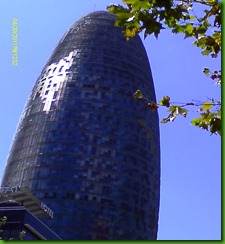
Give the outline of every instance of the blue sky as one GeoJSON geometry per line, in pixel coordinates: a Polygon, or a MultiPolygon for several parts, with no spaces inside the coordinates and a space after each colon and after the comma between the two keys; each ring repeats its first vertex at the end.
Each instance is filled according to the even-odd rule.
{"type": "MultiPolygon", "coordinates": [[[[197,115],[195,107],[190,107],[191,112],[186,119],[180,118],[169,124],[160,124],[161,156],[161,195],[158,240],[219,240],[221,236],[221,157],[220,136],[211,136],[206,132],[190,125],[190,120],[197,115]]],[[[105,10],[107,5],[111,3],[121,3],[121,0],[88,0],[84,1],[76,0],[1,0],[0,5],[1,12],[0,19],[0,86],[0,116],[1,120],[0,127],[0,174],[2,174],[13,136],[25,103],[31,90],[35,83],[37,78],[51,53],[66,30],[81,17],[91,12],[99,10],[105,10]],[[18,66],[12,66],[12,18],[18,18],[18,66]]],[[[183,102],[190,102],[194,100],[204,101],[208,98],[215,98],[220,99],[220,89],[200,71],[206,66],[212,69],[220,69],[220,60],[204,57],[200,54],[200,50],[192,45],[192,39],[184,40],[182,35],[172,35],[169,31],[164,30],[157,41],[154,37],[148,37],[144,42],[149,58],[154,80],[157,98],[159,101],[164,95],[169,95],[172,101],[183,102]]],[[[166,116],[165,109],[159,109],[160,120],[166,116]]]]}

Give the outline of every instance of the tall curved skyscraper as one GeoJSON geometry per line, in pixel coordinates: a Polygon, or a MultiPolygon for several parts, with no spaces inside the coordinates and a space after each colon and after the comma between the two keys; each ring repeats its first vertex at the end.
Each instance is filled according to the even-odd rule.
{"type": "Polygon", "coordinates": [[[38,198],[46,203],[54,212],[54,218],[42,220],[63,239],[80,240],[88,239],[135,240],[153,240],[157,238],[160,185],[160,159],[159,126],[157,111],[151,111],[141,100],[132,98],[134,93],[139,88],[150,100],[155,101],[155,92],[149,64],[145,49],[140,38],[136,37],[127,42],[119,28],[114,27],[115,17],[106,11],[98,11],[90,14],[82,18],[69,28],[58,44],[41,73],[24,108],[13,142],[9,155],[2,182],[3,186],[21,185],[29,189],[38,198]]]}

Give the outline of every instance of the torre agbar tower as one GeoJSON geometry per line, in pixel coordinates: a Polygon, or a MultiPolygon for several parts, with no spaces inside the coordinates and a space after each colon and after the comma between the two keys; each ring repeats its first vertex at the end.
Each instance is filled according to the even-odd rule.
{"type": "Polygon", "coordinates": [[[19,122],[9,155],[2,182],[2,186],[20,185],[29,189],[31,193],[50,207],[54,213],[53,219],[47,218],[42,220],[64,240],[153,240],[157,238],[160,187],[160,158],[159,125],[157,111],[151,111],[141,99],[134,99],[133,95],[139,88],[150,100],[155,101],[155,92],[150,68],[146,52],[141,40],[138,36],[127,41],[119,28],[114,27],[115,17],[110,13],[103,11],[98,11],[87,15],[76,22],[69,28],[56,47],[43,69],[29,97],[19,122]]]}

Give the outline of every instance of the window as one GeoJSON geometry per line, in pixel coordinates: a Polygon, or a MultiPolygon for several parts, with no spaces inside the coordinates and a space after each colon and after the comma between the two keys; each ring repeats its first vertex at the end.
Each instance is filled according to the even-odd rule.
{"type": "Polygon", "coordinates": [[[56,100],[57,94],[59,92],[55,91],[53,97],[54,100],[55,98],[56,100]]]}
{"type": "Polygon", "coordinates": [[[59,70],[59,72],[62,72],[62,70],[64,66],[61,66],[59,70]]]}

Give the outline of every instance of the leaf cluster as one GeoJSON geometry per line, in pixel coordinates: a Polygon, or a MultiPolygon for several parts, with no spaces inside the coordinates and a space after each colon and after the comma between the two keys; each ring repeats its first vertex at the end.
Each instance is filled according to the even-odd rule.
{"type": "Polygon", "coordinates": [[[172,105],[174,106],[170,106],[169,109],[169,113],[168,117],[163,119],[161,122],[161,123],[165,123],[174,121],[175,119],[178,115],[183,115],[181,116],[186,117],[188,112],[188,110],[176,105],[172,105]]]}
{"type": "Polygon", "coordinates": [[[147,0],[123,0],[123,3],[127,5],[127,8],[120,5],[112,5],[108,6],[108,10],[116,15],[117,19],[115,25],[117,26],[121,26],[125,27],[124,33],[127,38],[128,39],[132,37],[138,33],[144,30],[144,36],[146,37],[149,35],[154,34],[157,38],[161,30],[165,28],[165,23],[171,27],[178,21],[185,18],[186,14],[186,10],[179,6],[175,7],[174,8],[173,1],[169,0],[168,1],[156,0],[149,1],[147,0]]]}
{"type": "MultiPolygon", "coordinates": [[[[149,35],[154,35],[157,39],[162,29],[170,29],[175,34],[181,33],[186,38],[192,37],[194,40],[193,45],[201,49],[201,54],[217,58],[221,50],[221,0],[183,0],[179,1],[167,0],[122,0],[126,7],[115,4],[108,6],[108,10],[117,16],[115,26],[122,27],[125,36],[128,40],[137,34],[143,31],[145,39],[149,35]],[[198,4],[201,8],[201,16],[196,16],[194,9],[198,4]]],[[[191,124],[198,127],[209,131],[213,134],[221,134],[221,106],[220,102],[215,103],[213,99],[210,101],[202,102],[199,112],[199,117],[192,120],[191,124]]],[[[152,111],[156,110],[159,106],[168,107],[169,116],[161,121],[163,123],[174,121],[176,117],[180,115],[184,117],[188,114],[188,110],[183,107],[188,106],[200,106],[192,102],[185,103],[181,106],[171,104],[169,96],[165,96],[157,103],[147,100],[143,95],[139,89],[134,95],[135,98],[144,99],[148,102],[148,106],[152,111]]],[[[218,84],[221,84],[221,70],[216,70],[212,71],[208,68],[204,68],[203,73],[208,76],[218,84]]]]}
{"type": "MultiPolygon", "coordinates": [[[[4,217],[1,217],[0,222],[0,240],[3,240],[2,233],[3,233],[2,226],[6,225],[7,221],[7,217],[6,216],[2,216],[4,217]]],[[[20,231],[22,232],[19,232],[18,238],[19,240],[23,240],[26,233],[25,231],[20,231]]],[[[9,240],[13,240],[13,238],[9,238],[9,240]]],[[[5,238],[4,240],[6,240],[5,238]]]]}
{"type": "Polygon", "coordinates": [[[5,216],[1,217],[0,222],[0,240],[2,240],[2,231],[3,233],[2,226],[4,226],[6,224],[7,218],[8,217],[5,216]]]}
{"type": "Polygon", "coordinates": [[[185,103],[181,105],[171,104],[170,98],[169,96],[165,96],[160,100],[158,104],[154,102],[150,101],[146,98],[144,96],[140,90],[137,90],[134,94],[134,98],[139,99],[144,99],[147,103],[147,104],[151,111],[155,111],[159,106],[166,107],[167,107],[169,113],[167,117],[161,120],[161,123],[165,123],[172,122],[179,116],[181,116],[185,118],[189,112],[189,110],[183,107],[191,106],[195,106],[197,107],[201,106],[199,110],[197,110],[200,116],[199,118],[194,118],[191,122],[191,124],[198,127],[211,132],[211,134],[217,134],[221,135],[221,126],[222,128],[221,119],[221,102],[215,102],[213,98],[209,101],[203,102],[193,102],[185,103]]]}
{"type": "Polygon", "coordinates": [[[216,71],[218,70],[210,71],[210,69],[206,67],[203,69],[203,73],[207,76],[211,76],[209,77],[213,80],[216,80],[215,84],[218,85],[220,85],[222,80],[221,74],[221,70],[216,71]]]}
{"type": "MultiPolygon", "coordinates": [[[[211,111],[211,109],[215,106],[210,101],[206,101],[200,109],[200,117],[192,120],[192,125],[197,126],[203,129],[211,132],[211,134],[217,134],[221,135],[221,126],[222,128],[221,119],[221,108],[218,109],[214,111],[211,111]]],[[[219,105],[221,104],[216,104],[219,105]]]]}
{"type": "Polygon", "coordinates": [[[120,5],[110,5],[106,8],[117,16],[115,26],[119,26],[124,28],[123,31],[127,39],[131,38],[144,30],[144,37],[153,34],[157,39],[162,29],[170,29],[174,34],[183,33],[185,38],[191,37],[195,37],[194,45],[202,49],[201,53],[204,55],[210,55],[214,58],[217,57],[221,49],[221,2],[218,0],[186,0],[180,1],[177,5],[176,1],[169,0],[165,1],[161,0],[123,0],[123,2],[128,7],[124,7],[120,5]],[[195,4],[202,4],[205,8],[201,17],[198,17],[193,10],[195,4]]]}

